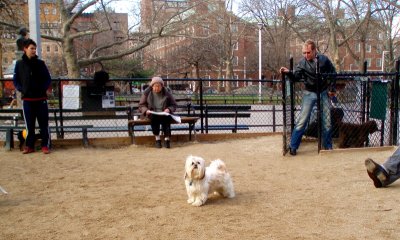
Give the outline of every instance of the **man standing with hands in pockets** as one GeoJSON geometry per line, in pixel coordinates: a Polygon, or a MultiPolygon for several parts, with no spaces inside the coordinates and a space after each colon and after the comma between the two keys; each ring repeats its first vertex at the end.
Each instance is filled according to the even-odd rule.
{"type": "Polygon", "coordinates": [[[48,113],[47,94],[47,90],[49,87],[51,82],[51,78],[47,67],[44,62],[45,61],[40,60],[36,54],[37,44],[31,39],[25,39],[23,42],[23,49],[24,53],[21,59],[16,62],[13,79],[13,82],[16,89],[21,92],[21,98],[23,102],[23,112],[27,130],[26,146],[22,154],[28,154],[34,152],[35,136],[35,124],[37,119],[40,129],[42,142],[41,143],[41,149],[44,154],[50,153],[49,147],[50,143],[48,124],[49,118],[48,113]]]}

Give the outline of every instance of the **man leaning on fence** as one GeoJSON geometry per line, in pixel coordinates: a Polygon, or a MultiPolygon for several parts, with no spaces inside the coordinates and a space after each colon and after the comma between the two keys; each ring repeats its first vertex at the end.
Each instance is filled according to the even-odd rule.
{"type": "Polygon", "coordinates": [[[313,107],[317,104],[317,94],[320,94],[321,107],[322,113],[322,142],[324,149],[332,149],[332,145],[330,107],[329,96],[334,95],[334,89],[333,87],[326,78],[320,78],[319,87],[319,91],[317,86],[318,82],[317,69],[317,64],[319,67],[319,73],[335,73],[336,71],[332,63],[327,56],[317,53],[316,45],[314,41],[308,40],[303,44],[302,53],[304,57],[300,60],[295,69],[294,72],[285,67],[280,68],[280,73],[284,73],[293,81],[297,81],[304,80],[305,88],[303,92],[302,103],[301,109],[297,123],[292,133],[289,149],[291,155],[296,155],[298,149],[300,145],[302,137],[309,121],[313,107]]]}

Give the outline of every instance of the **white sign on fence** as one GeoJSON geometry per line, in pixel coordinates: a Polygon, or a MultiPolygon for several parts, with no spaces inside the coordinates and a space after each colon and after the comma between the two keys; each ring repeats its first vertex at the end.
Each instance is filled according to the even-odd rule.
{"type": "Polygon", "coordinates": [[[63,109],[79,109],[80,105],[80,86],[78,85],[64,85],[63,87],[63,91],[62,95],[63,95],[62,105],[63,109]]]}

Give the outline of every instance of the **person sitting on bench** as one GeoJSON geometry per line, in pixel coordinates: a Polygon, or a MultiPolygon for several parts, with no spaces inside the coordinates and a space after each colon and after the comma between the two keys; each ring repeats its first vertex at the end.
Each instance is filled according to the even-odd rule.
{"type": "Polygon", "coordinates": [[[141,97],[139,104],[139,110],[141,113],[141,118],[148,117],[151,121],[152,131],[155,137],[155,148],[162,148],[160,134],[160,124],[162,125],[162,129],[164,134],[164,145],[166,148],[170,148],[171,124],[172,119],[171,116],[165,115],[159,115],[153,112],[163,112],[171,114],[176,110],[177,104],[175,99],[172,95],[167,89],[164,85],[164,80],[160,77],[153,77],[151,81],[150,86],[146,89],[141,97]]]}

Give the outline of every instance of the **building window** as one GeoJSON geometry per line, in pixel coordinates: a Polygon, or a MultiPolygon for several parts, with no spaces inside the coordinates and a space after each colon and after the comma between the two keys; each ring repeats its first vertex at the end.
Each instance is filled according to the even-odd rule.
{"type": "Polygon", "coordinates": [[[383,38],[384,34],[382,33],[378,33],[378,38],[379,40],[383,40],[383,38]]]}
{"type": "Polygon", "coordinates": [[[114,30],[120,30],[120,22],[116,21],[114,21],[114,30]]]}
{"type": "Polygon", "coordinates": [[[367,67],[371,67],[371,59],[370,58],[366,58],[365,60],[367,63],[367,67]]]}
{"type": "Polygon", "coordinates": [[[44,8],[44,14],[47,15],[49,14],[49,9],[48,8],[44,8]]]}
{"type": "Polygon", "coordinates": [[[360,52],[360,43],[356,43],[355,46],[355,50],[356,52],[360,52]]]}
{"type": "Polygon", "coordinates": [[[371,52],[371,45],[370,44],[366,44],[366,52],[371,52]]]}
{"type": "Polygon", "coordinates": [[[211,12],[216,11],[218,9],[218,5],[215,3],[208,3],[208,11],[211,12]]]}
{"type": "Polygon", "coordinates": [[[234,56],[232,62],[233,66],[238,66],[238,56],[234,56]]]}
{"type": "Polygon", "coordinates": [[[208,36],[209,34],[209,25],[205,25],[204,27],[203,25],[203,32],[205,36],[208,36]]]}
{"type": "Polygon", "coordinates": [[[55,45],[54,48],[55,52],[58,52],[58,45],[55,45]]]}
{"type": "Polygon", "coordinates": [[[50,52],[50,46],[48,44],[46,47],[46,51],[49,52],[50,52]]]}
{"type": "Polygon", "coordinates": [[[232,24],[231,27],[231,31],[235,33],[238,32],[238,26],[236,24],[232,24]]]}
{"type": "Polygon", "coordinates": [[[239,46],[239,42],[236,42],[233,47],[234,50],[238,50],[239,49],[238,44],[239,46]]]}
{"type": "Polygon", "coordinates": [[[376,53],[382,53],[382,46],[381,45],[377,45],[376,48],[376,53]]]}
{"type": "Polygon", "coordinates": [[[382,60],[383,59],[380,58],[376,59],[376,67],[382,67],[382,60]]]}
{"type": "Polygon", "coordinates": [[[52,9],[52,14],[55,15],[57,14],[57,9],[55,8],[52,9]]]}

